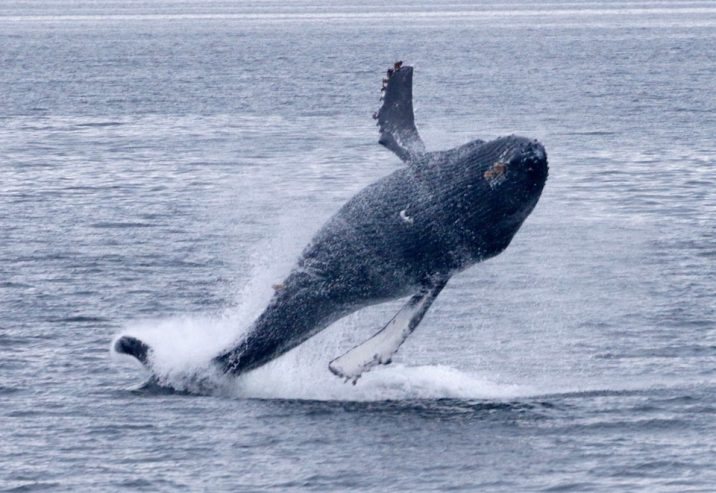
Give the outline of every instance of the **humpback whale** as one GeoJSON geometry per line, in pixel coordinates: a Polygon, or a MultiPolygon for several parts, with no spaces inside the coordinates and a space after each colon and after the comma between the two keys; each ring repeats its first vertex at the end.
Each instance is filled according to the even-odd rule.
{"type": "MultiPolygon", "coordinates": [[[[539,141],[513,135],[490,141],[475,140],[451,150],[427,152],[415,124],[412,99],[413,68],[396,61],[383,80],[381,108],[373,115],[379,129],[379,143],[396,154],[403,162],[403,166],[360,191],[339,209],[314,236],[285,280],[274,287],[275,292],[268,305],[241,338],[214,358],[211,364],[225,374],[239,375],[268,363],[348,314],[367,306],[404,297],[409,299],[393,318],[375,335],[329,363],[328,368],[334,374],[354,383],[365,372],[378,365],[389,363],[400,346],[419,324],[431,305],[453,275],[476,263],[498,255],[506,248],[538,201],[548,176],[547,154],[539,141]]],[[[153,349],[133,336],[122,336],[114,344],[115,351],[133,356],[151,369],[153,349]]]]}

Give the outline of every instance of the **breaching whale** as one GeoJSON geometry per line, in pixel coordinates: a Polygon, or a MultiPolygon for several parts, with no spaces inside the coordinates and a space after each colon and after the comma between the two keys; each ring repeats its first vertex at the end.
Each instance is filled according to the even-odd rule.
{"type": "MultiPolygon", "coordinates": [[[[506,248],[539,199],[548,175],[547,155],[543,146],[535,140],[514,136],[503,137],[489,142],[475,140],[452,150],[427,152],[415,125],[412,101],[412,67],[396,62],[383,80],[382,107],[374,114],[380,133],[379,143],[392,151],[404,162],[404,166],[360,191],[337,211],[317,233],[303,252],[289,276],[280,284],[266,308],[237,343],[216,356],[211,363],[224,373],[238,375],[268,363],[348,314],[367,306],[403,297],[409,297],[407,302],[382,330],[366,341],[328,363],[331,372],[355,383],[362,374],[378,364],[387,364],[403,342],[416,328],[451,276],[476,263],[497,255],[506,248]]],[[[133,336],[122,336],[114,344],[115,351],[133,356],[151,369],[153,349],[133,336]]]]}

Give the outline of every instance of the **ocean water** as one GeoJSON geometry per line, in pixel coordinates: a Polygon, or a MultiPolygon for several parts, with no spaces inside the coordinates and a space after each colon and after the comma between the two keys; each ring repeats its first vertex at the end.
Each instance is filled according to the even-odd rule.
{"type": "Polygon", "coordinates": [[[709,1],[655,1],[498,0],[487,2],[298,2],[5,0],[0,6],[0,487],[6,491],[716,491],[716,5],[709,1]],[[171,379],[193,372],[242,332],[261,310],[314,231],[357,190],[401,166],[397,158],[379,146],[373,120],[383,71],[397,58],[415,66],[416,121],[429,149],[444,149],[472,140],[516,133],[540,139],[550,155],[550,177],[539,204],[505,253],[454,277],[391,365],[371,372],[352,387],[331,375],[327,363],[380,328],[400,307],[400,301],[366,309],[343,320],[280,359],[207,395],[168,394],[139,388],[149,375],[133,361],[109,352],[113,337],[136,334],[155,346],[157,361],[171,379]]]}

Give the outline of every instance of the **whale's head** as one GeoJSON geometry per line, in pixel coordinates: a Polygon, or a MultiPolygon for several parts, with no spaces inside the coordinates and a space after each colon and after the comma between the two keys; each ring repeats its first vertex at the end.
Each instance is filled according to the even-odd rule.
{"type": "Polygon", "coordinates": [[[506,137],[495,142],[495,151],[491,159],[485,163],[485,167],[481,169],[482,173],[481,179],[486,183],[493,201],[499,204],[498,209],[506,216],[513,217],[521,223],[533,209],[537,202],[545,185],[548,174],[547,154],[543,146],[537,140],[530,140],[519,137],[506,137]]]}

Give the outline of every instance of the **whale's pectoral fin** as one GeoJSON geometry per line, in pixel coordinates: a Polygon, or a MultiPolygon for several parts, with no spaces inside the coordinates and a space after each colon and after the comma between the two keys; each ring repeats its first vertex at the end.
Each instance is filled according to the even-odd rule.
{"type": "Polygon", "coordinates": [[[132,336],[121,336],[114,344],[114,350],[118,353],[132,356],[145,366],[149,366],[149,357],[152,349],[144,342],[132,336]]]}
{"type": "Polygon", "coordinates": [[[355,384],[360,376],[365,372],[380,364],[388,364],[401,345],[416,328],[435,299],[447,283],[447,279],[444,279],[432,284],[424,290],[412,297],[390,321],[385,327],[369,339],[329,363],[329,368],[332,373],[355,384]]]}
{"type": "Polygon", "coordinates": [[[392,151],[399,156],[401,160],[408,162],[425,153],[425,146],[415,126],[412,98],[412,82],[413,68],[409,66],[403,66],[401,62],[396,62],[393,68],[388,70],[387,76],[383,81],[383,103],[380,109],[374,115],[380,130],[380,136],[379,143],[392,151]]]}

